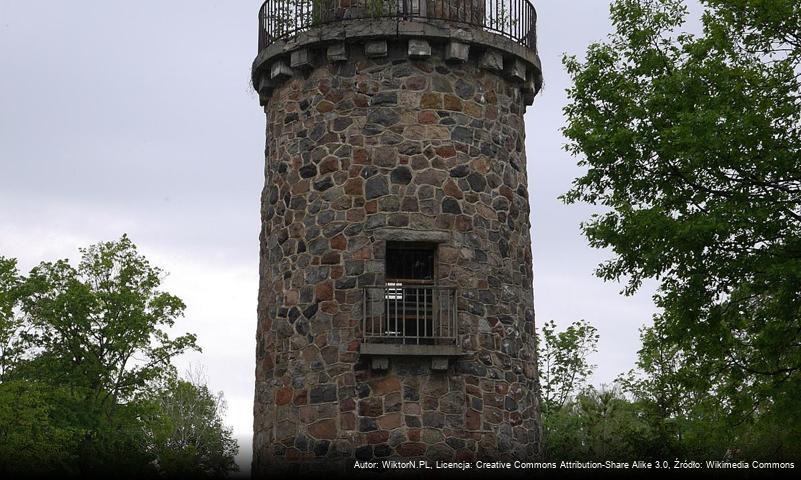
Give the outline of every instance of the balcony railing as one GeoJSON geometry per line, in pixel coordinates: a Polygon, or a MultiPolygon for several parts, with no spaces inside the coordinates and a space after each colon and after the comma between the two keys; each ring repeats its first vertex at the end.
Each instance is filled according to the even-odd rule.
{"type": "Polygon", "coordinates": [[[536,45],[536,12],[530,0],[266,0],[259,11],[259,52],[277,40],[288,39],[310,28],[344,20],[378,18],[392,18],[398,21],[421,19],[436,20],[476,27],[508,38],[533,50],[536,45]]]}
{"type": "Polygon", "coordinates": [[[364,287],[363,302],[364,307],[362,324],[363,340],[367,343],[383,343],[413,345],[452,345],[456,343],[456,310],[457,300],[455,288],[426,285],[403,285],[390,283],[385,286],[364,287]]]}

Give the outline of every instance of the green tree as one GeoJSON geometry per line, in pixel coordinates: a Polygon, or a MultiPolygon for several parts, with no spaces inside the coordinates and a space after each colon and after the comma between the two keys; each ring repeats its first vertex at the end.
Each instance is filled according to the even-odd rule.
{"type": "Polygon", "coordinates": [[[588,355],[597,351],[598,334],[596,328],[584,320],[574,322],[563,331],[557,331],[555,322],[551,320],[543,325],[539,342],[538,355],[541,397],[544,409],[557,409],[565,405],[572,396],[586,387],[586,380],[596,367],[588,362],[588,355]]]}
{"type": "Polygon", "coordinates": [[[596,389],[586,383],[596,366],[589,363],[588,356],[597,351],[598,336],[596,327],[584,320],[574,322],[562,331],[557,330],[555,321],[546,322],[542,327],[538,345],[538,357],[540,377],[540,391],[542,403],[543,439],[545,457],[552,460],[599,459],[622,458],[633,449],[624,434],[642,428],[633,415],[633,409],[616,387],[596,389]]]}
{"type": "Polygon", "coordinates": [[[70,392],[64,402],[73,410],[75,423],[84,434],[76,455],[82,472],[100,473],[112,468],[116,470],[126,467],[134,470],[147,465],[146,457],[135,447],[143,441],[138,423],[141,407],[136,400],[147,391],[151,383],[173,372],[171,359],[187,350],[196,348],[194,335],[188,334],[171,338],[166,331],[183,313],[184,303],[175,296],[159,291],[162,273],[142,256],[126,235],[118,241],[101,243],[81,250],[81,260],[76,268],[66,260],[44,262],[33,268],[21,287],[20,306],[26,328],[23,335],[29,358],[19,364],[12,376],[51,385],[70,392]]]}
{"type": "Polygon", "coordinates": [[[645,414],[645,418],[653,425],[667,451],[671,451],[671,445],[675,445],[681,436],[674,419],[683,415],[691,402],[687,390],[678,378],[687,364],[680,351],[653,327],[645,327],[640,330],[640,338],[642,346],[638,353],[637,369],[619,376],[617,381],[625,392],[629,393],[638,401],[645,414]]]}
{"type": "Polygon", "coordinates": [[[233,439],[231,429],[225,426],[223,421],[226,405],[222,392],[214,395],[200,377],[190,375],[189,379],[169,378],[149,396],[152,407],[151,413],[145,417],[147,437],[146,448],[155,457],[158,470],[169,478],[182,478],[225,477],[229,472],[239,470],[233,459],[238,451],[238,443],[233,439]]]}
{"type": "Polygon", "coordinates": [[[64,406],[65,392],[40,383],[21,380],[0,382],[0,476],[11,478],[18,476],[36,476],[59,472],[67,475],[76,474],[74,452],[81,439],[81,430],[70,424],[71,413],[64,406]]]}
{"type": "Polygon", "coordinates": [[[715,459],[738,456],[747,459],[797,460],[800,451],[801,425],[797,411],[799,391],[792,384],[785,388],[775,390],[761,398],[747,398],[742,395],[720,395],[717,382],[700,382],[696,372],[704,369],[697,356],[687,354],[675,346],[662,331],[663,327],[661,319],[657,317],[655,324],[641,331],[642,344],[636,369],[617,379],[624,391],[630,394],[641,419],[648,424],[651,433],[640,444],[642,458],[682,458],[715,459]],[[732,411],[742,411],[748,408],[748,415],[732,415],[732,411]]]}
{"type": "Polygon", "coordinates": [[[618,385],[596,387],[589,386],[558,408],[552,408],[543,413],[544,435],[544,456],[550,460],[612,460],[629,461],[633,458],[641,459],[664,458],[653,455],[650,447],[656,442],[651,427],[643,418],[639,404],[626,398],[618,385]]]}
{"type": "Polygon", "coordinates": [[[26,278],[18,274],[15,261],[0,257],[0,425],[0,473],[29,474],[148,476],[167,473],[186,474],[192,461],[195,475],[219,476],[232,470],[236,444],[222,424],[223,398],[212,395],[205,385],[176,380],[172,360],[181,353],[198,348],[193,334],[173,335],[168,332],[185,308],[180,298],[160,290],[163,272],[150,264],[126,235],[121,240],[97,244],[81,250],[81,260],[75,268],[66,260],[40,263],[26,278]],[[163,435],[171,421],[180,421],[192,426],[194,436],[188,445],[173,442],[163,435]]]}
{"type": "Polygon", "coordinates": [[[642,421],[639,409],[623,395],[618,384],[598,388],[590,387],[577,396],[573,408],[581,421],[582,429],[581,439],[587,458],[607,460],[608,459],[628,461],[632,458],[648,458],[644,444],[650,443],[651,429],[642,421]]]}
{"type": "Polygon", "coordinates": [[[24,350],[20,337],[23,323],[18,314],[20,287],[22,280],[17,271],[16,260],[0,257],[0,383],[4,380],[18,362],[24,350]]]}
{"type": "Polygon", "coordinates": [[[662,312],[656,323],[660,337],[681,352],[682,361],[694,367],[679,378],[695,392],[714,392],[732,421],[740,423],[780,408],[788,421],[797,419],[801,365],[801,164],[798,160],[801,149],[801,4],[794,0],[704,0],[703,31],[697,35],[682,33],[688,11],[680,0],[615,0],[610,8],[614,31],[605,42],[590,45],[583,61],[567,56],[564,62],[573,81],[566,109],[568,148],[587,169],[563,198],[568,202],[587,202],[608,208],[582,225],[591,246],[611,249],[616,256],[597,270],[605,280],[629,280],[625,292],[634,293],[646,278],[656,278],[660,283],[655,299],[662,312]]]}
{"type": "Polygon", "coordinates": [[[102,243],[81,250],[82,256],[77,268],[65,260],[41,263],[31,271],[23,286],[22,310],[31,329],[25,336],[27,344],[36,354],[28,366],[27,375],[58,382],[72,387],[94,401],[112,404],[132,399],[147,388],[149,382],[172,373],[171,359],[190,349],[198,349],[193,333],[171,338],[167,331],[183,313],[185,305],[178,297],[159,290],[163,272],[149,263],[126,235],[118,241],[102,243]]]}

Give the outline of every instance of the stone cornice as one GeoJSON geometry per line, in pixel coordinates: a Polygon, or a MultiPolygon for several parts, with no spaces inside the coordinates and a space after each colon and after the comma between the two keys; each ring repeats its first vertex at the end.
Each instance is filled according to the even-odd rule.
{"type": "Polygon", "coordinates": [[[431,55],[430,49],[420,51],[417,56],[411,42],[417,42],[415,47],[428,42],[448,45],[447,52],[452,52],[454,44],[462,52],[449,56],[448,60],[467,61],[468,48],[481,52],[482,68],[503,72],[510,80],[521,83],[529,105],[542,86],[542,73],[541,64],[537,51],[499,35],[473,27],[455,25],[444,21],[416,19],[412,20],[382,19],[341,20],[307,30],[288,40],[276,40],[258,54],[252,65],[252,77],[254,88],[259,92],[262,102],[266,102],[274,88],[293,75],[294,70],[312,66],[308,52],[315,49],[328,48],[328,61],[346,61],[348,57],[344,46],[378,41],[410,41],[409,55],[418,59],[431,55]]]}

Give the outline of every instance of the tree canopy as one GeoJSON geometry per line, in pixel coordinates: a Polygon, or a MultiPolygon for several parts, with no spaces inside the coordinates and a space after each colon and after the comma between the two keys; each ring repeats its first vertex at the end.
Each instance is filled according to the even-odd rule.
{"type": "Polygon", "coordinates": [[[27,276],[19,275],[15,260],[0,257],[0,474],[58,474],[62,476],[147,476],[188,472],[186,464],[192,464],[191,476],[222,476],[235,469],[236,443],[222,423],[223,399],[210,393],[206,385],[180,380],[171,361],[188,350],[199,350],[194,334],[173,335],[169,330],[183,314],[186,305],[177,297],[160,289],[164,272],[150,264],[126,235],[118,241],[100,243],[81,250],[81,260],[76,267],[66,260],[39,263],[27,276]],[[165,434],[175,422],[194,422],[196,435],[184,432],[181,445],[168,442],[165,434]],[[192,398],[197,411],[175,413],[176,398],[192,398]],[[183,462],[185,467],[175,468],[176,462],[183,462]]]}
{"type": "Polygon", "coordinates": [[[614,31],[607,40],[589,46],[584,59],[565,57],[565,64],[573,82],[565,111],[567,148],[587,170],[564,197],[565,202],[584,202],[607,207],[582,225],[591,246],[612,249],[615,258],[599,267],[598,274],[606,280],[624,280],[627,294],[636,291],[645,279],[655,278],[660,284],[655,299],[661,311],[653,326],[662,342],[672,345],[681,356],[682,374],[674,378],[701,392],[715,392],[728,412],[740,421],[762,411],[783,408],[788,419],[798,417],[797,395],[801,379],[801,161],[801,4],[794,0],[703,0],[702,32],[686,34],[687,8],[681,0],[615,0],[610,8],[614,31]]]}
{"type": "Polygon", "coordinates": [[[161,270],[153,266],[140,254],[126,235],[117,242],[102,243],[81,250],[82,257],[77,269],[66,261],[44,262],[32,269],[22,288],[20,304],[24,318],[29,327],[24,339],[35,354],[24,366],[27,375],[54,378],[77,389],[101,402],[113,402],[129,400],[147,388],[149,382],[171,372],[171,359],[189,349],[198,349],[193,333],[171,338],[166,331],[183,313],[185,306],[179,298],[158,290],[162,277],[161,270]]]}
{"type": "Polygon", "coordinates": [[[149,401],[154,408],[145,417],[147,435],[146,448],[157,460],[161,472],[170,478],[224,477],[228,472],[238,470],[233,458],[238,450],[238,445],[232,437],[232,431],[222,423],[226,405],[221,392],[217,394],[212,393],[207,386],[205,380],[195,373],[188,375],[187,379],[172,377],[167,379],[159,389],[149,396],[149,401]]]}
{"type": "Polygon", "coordinates": [[[538,364],[540,376],[540,393],[544,410],[563,407],[577,392],[581,391],[587,379],[593,372],[595,365],[590,364],[588,358],[589,354],[596,352],[598,338],[597,329],[586,321],[583,320],[571,323],[564,331],[558,331],[554,321],[546,322],[541,329],[538,347],[538,364]]]}

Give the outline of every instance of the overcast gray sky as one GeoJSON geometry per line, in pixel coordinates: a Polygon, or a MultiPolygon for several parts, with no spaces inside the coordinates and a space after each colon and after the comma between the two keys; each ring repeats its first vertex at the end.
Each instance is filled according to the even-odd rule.
{"type": "MultiPolygon", "coordinates": [[[[264,116],[249,85],[249,68],[256,53],[258,0],[140,0],[123,2],[103,0],[0,0],[0,255],[18,258],[24,272],[43,259],[77,258],[77,248],[128,234],[147,257],[170,273],[164,287],[184,299],[189,308],[177,329],[196,332],[204,352],[183,357],[180,365],[204,366],[211,388],[224,391],[229,405],[228,417],[248,456],[252,415],[258,261],[259,197],[263,180],[264,116]]],[[[650,288],[631,298],[619,296],[620,285],[606,284],[592,275],[595,266],[609,254],[588,248],[578,226],[593,210],[585,206],[566,206],[556,199],[582,171],[562,149],[564,141],[560,133],[568,79],[561,66],[562,52],[580,54],[590,42],[600,40],[610,31],[606,0],[535,1],[539,16],[539,48],[545,76],[545,89],[526,114],[527,149],[532,200],[536,313],[539,323],[552,319],[562,326],[583,318],[595,325],[601,336],[593,383],[609,382],[635,364],[639,327],[649,321],[654,311],[650,288]]]]}

